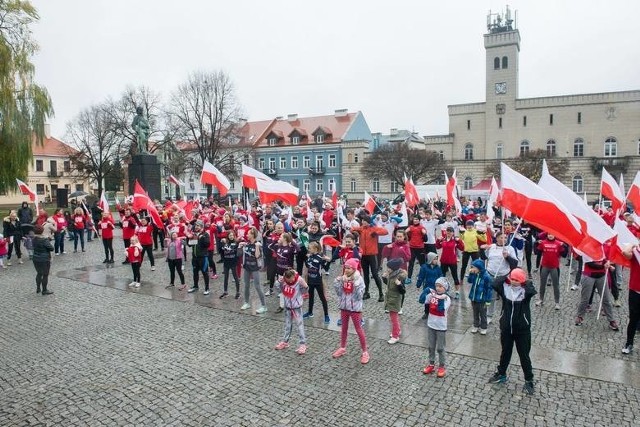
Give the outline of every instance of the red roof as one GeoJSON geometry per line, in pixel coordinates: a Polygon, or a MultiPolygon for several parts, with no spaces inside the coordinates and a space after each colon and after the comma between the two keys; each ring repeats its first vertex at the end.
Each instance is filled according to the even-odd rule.
{"type": "MultiPolygon", "coordinates": [[[[480,191],[489,191],[491,186],[491,179],[484,179],[477,184],[469,190],[480,191]]],[[[499,187],[501,181],[497,180],[496,181],[499,187]]]]}
{"type": "Polygon", "coordinates": [[[71,153],[75,153],[78,151],[73,148],[67,144],[53,137],[49,137],[44,139],[42,145],[37,144],[34,139],[32,147],[32,151],[34,156],[45,156],[68,157],[71,153]]]}

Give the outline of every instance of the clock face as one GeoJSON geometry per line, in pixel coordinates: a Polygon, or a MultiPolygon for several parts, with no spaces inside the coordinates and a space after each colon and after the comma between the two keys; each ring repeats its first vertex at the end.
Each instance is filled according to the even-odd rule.
{"type": "Polygon", "coordinates": [[[507,92],[507,83],[505,82],[495,83],[495,93],[498,94],[506,94],[507,92]]]}

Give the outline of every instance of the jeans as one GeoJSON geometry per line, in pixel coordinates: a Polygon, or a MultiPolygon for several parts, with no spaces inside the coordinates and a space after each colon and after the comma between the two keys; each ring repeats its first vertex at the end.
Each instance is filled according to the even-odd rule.
{"type": "Polygon", "coordinates": [[[148,254],[150,262],[151,267],[155,266],[155,261],[153,253],[153,245],[142,245],[142,251],[141,256],[142,254],[142,260],[144,260],[145,252],[148,254]]]}
{"type": "Polygon", "coordinates": [[[613,307],[611,299],[611,293],[608,288],[604,286],[605,277],[595,278],[585,275],[583,275],[581,281],[581,300],[578,306],[577,312],[577,316],[582,317],[584,316],[592,292],[594,288],[598,290],[600,296],[603,300],[602,308],[608,320],[611,321],[615,320],[613,316],[613,307]]]}
{"type": "Polygon", "coordinates": [[[83,251],[85,250],[85,241],[84,239],[85,231],[83,228],[82,230],[78,230],[74,231],[74,251],[77,251],[78,245],[78,240],[80,240],[82,252],[83,251]]]}
{"type": "Polygon", "coordinates": [[[193,284],[193,288],[199,288],[199,276],[200,272],[202,273],[205,285],[205,291],[209,291],[209,283],[208,260],[206,257],[193,257],[192,260],[193,284]]]}
{"type": "Polygon", "coordinates": [[[260,280],[260,271],[249,271],[245,269],[243,273],[244,289],[244,297],[245,303],[250,304],[250,289],[251,281],[253,281],[254,286],[261,302],[261,306],[265,306],[265,297],[261,287],[260,280]]]}
{"type": "Polygon", "coordinates": [[[224,272],[224,292],[227,292],[228,288],[229,274],[231,273],[235,282],[236,288],[236,292],[238,295],[239,291],[239,280],[236,269],[236,265],[234,264],[227,264],[225,263],[223,268],[224,272]]]}
{"type": "Polygon", "coordinates": [[[483,329],[487,329],[487,306],[485,302],[480,302],[472,301],[473,321],[473,327],[483,329]]]}
{"type": "Polygon", "coordinates": [[[54,233],[54,249],[55,253],[60,253],[60,254],[64,252],[65,233],[63,230],[62,232],[58,232],[54,233]]]}

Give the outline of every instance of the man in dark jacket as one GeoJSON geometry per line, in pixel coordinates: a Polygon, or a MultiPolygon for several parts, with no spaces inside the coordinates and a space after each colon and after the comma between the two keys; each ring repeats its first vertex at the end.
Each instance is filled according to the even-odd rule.
{"type": "Polygon", "coordinates": [[[43,296],[53,294],[53,292],[47,289],[48,283],[48,279],[51,263],[51,253],[54,249],[50,239],[42,237],[43,230],[42,226],[37,225],[34,229],[35,236],[33,240],[33,262],[37,273],[36,277],[37,293],[41,293],[43,296]]]}
{"type": "Polygon", "coordinates": [[[201,220],[197,220],[194,225],[194,230],[192,235],[188,235],[189,239],[189,245],[193,246],[192,266],[193,270],[193,286],[187,291],[190,293],[196,292],[199,287],[199,274],[202,273],[204,279],[205,287],[204,295],[210,295],[209,284],[209,273],[208,258],[210,239],[209,233],[204,230],[204,224],[201,220]]]}
{"type": "Polygon", "coordinates": [[[20,208],[18,209],[17,213],[20,224],[32,224],[33,222],[33,210],[29,207],[27,201],[23,202],[20,208]]]}
{"type": "Polygon", "coordinates": [[[524,375],[525,383],[523,387],[524,392],[531,395],[534,391],[532,364],[529,354],[531,346],[531,322],[530,301],[537,292],[531,281],[526,279],[526,273],[521,268],[515,268],[510,272],[506,283],[494,282],[493,287],[502,300],[502,309],[500,322],[501,336],[501,351],[500,362],[496,371],[488,382],[498,384],[507,382],[506,372],[512,355],[513,347],[515,343],[524,375]]]}

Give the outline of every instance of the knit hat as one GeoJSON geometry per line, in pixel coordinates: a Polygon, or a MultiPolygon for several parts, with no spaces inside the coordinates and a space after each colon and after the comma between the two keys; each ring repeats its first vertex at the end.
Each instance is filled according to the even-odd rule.
{"type": "Polygon", "coordinates": [[[514,268],[510,273],[508,277],[511,282],[525,283],[526,279],[526,275],[524,271],[520,268],[514,268]]]}
{"type": "Polygon", "coordinates": [[[199,220],[197,220],[194,225],[194,227],[198,227],[198,226],[202,228],[204,228],[204,224],[203,221],[199,220]]]}
{"type": "Polygon", "coordinates": [[[427,264],[431,264],[433,261],[433,260],[437,258],[439,256],[435,253],[431,252],[428,252],[426,260],[427,260],[427,264]]]}
{"type": "Polygon", "coordinates": [[[344,267],[347,267],[356,270],[358,270],[360,264],[358,259],[354,258],[351,258],[344,262],[344,267]]]}
{"type": "Polygon", "coordinates": [[[445,293],[449,291],[450,287],[450,284],[448,280],[444,277],[441,277],[437,279],[436,278],[435,285],[441,284],[444,288],[445,290],[445,293]]]}
{"type": "Polygon", "coordinates": [[[466,222],[466,226],[470,226],[469,225],[473,226],[474,224],[475,223],[471,220],[467,220],[466,222]]]}
{"type": "Polygon", "coordinates": [[[446,229],[446,231],[454,232],[455,231],[453,227],[452,226],[448,226],[446,229]]]}
{"type": "Polygon", "coordinates": [[[403,264],[403,259],[401,258],[395,258],[387,261],[387,266],[390,270],[395,271],[399,269],[403,264]]]}

